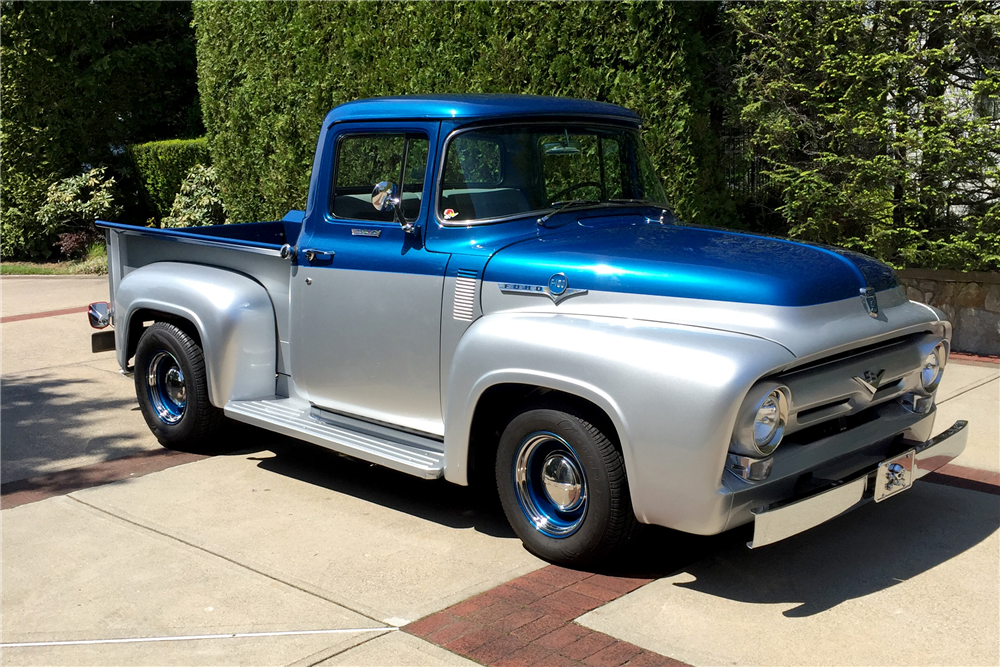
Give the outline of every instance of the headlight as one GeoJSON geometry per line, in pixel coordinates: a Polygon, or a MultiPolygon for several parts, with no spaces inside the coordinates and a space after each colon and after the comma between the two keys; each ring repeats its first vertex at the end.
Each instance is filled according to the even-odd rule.
{"type": "Polygon", "coordinates": [[[940,382],[943,374],[943,369],[947,355],[944,342],[940,342],[924,359],[920,374],[920,379],[923,390],[929,393],[934,391],[940,382]]]}
{"type": "Polygon", "coordinates": [[[753,457],[768,456],[777,448],[783,437],[788,416],[788,388],[771,383],[761,383],[751,389],[740,409],[731,444],[732,451],[753,457]]]}

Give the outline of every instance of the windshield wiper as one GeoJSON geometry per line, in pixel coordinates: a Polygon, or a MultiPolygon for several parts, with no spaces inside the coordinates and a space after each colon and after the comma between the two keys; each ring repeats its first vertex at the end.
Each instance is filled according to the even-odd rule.
{"type": "Polygon", "coordinates": [[[553,202],[553,204],[558,206],[553,211],[537,219],[537,224],[544,227],[544,223],[554,215],[576,205],[587,205],[600,203],[600,200],[590,199],[581,199],[583,198],[557,202],[553,202]]]}

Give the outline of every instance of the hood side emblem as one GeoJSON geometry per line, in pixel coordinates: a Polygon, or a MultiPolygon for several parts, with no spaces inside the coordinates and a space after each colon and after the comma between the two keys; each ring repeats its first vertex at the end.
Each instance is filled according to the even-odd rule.
{"type": "Polygon", "coordinates": [[[877,318],[879,313],[879,309],[875,290],[871,287],[861,288],[860,293],[861,299],[869,315],[873,318],[877,318]]]}
{"type": "Polygon", "coordinates": [[[589,290],[574,288],[570,288],[568,278],[561,272],[550,277],[547,285],[536,285],[509,283],[499,283],[499,289],[506,294],[523,294],[547,296],[556,304],[565,299],[574,296],[586,294],[589,290]]]}
{"type": "Polygon", "coordinates": [[[852,378],[869,391],[873,397],[880,385],[886,369],[881,369],[877,371],[869,370],[864,372],[861,377],[855,376],[852,378]]]}

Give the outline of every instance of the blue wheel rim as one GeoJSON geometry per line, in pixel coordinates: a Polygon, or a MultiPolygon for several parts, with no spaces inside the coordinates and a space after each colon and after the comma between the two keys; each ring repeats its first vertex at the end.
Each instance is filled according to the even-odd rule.
{"type": "Polygon", "coordinates": [[[150,402],[158,418],[165,424],[176,424],[183,418],[186,408],[186,382],[179,363],[175,357],[168,352],[160,350],[154,354],[147,367],[147,385],[150,402]]]}
{"type": "Polygon", "coordinates": [[[566,440],[551,432],[539,431],[530,434],[522,440],[515,455],[512,477],[516,498],[524,515],[537,531],[549,537],[560,539],[571,536],[580,528],[586,516],[588,504],[586,475],[576,453],[566,440]],[[559,480],[555,480],[550,473],[553,469],[561,471],[564,476],[559,480]],[[566,482],[559,485],[555,481],[566,482]]]}

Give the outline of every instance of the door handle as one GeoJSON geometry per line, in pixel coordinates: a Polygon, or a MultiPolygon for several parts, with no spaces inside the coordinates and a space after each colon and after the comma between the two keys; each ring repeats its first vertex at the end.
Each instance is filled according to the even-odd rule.
{"type": "Polygon", "coordinates": [[[335,255],[335,251],[325,251],[312,248],[308,249],[304,249],[303,252],[308,260],[308,261],[312,262],[318,259],[324,261],[332,260],[335,255]]]}

